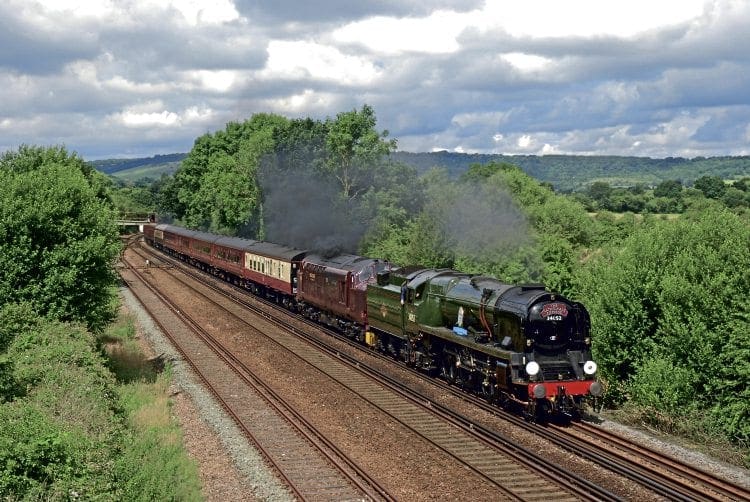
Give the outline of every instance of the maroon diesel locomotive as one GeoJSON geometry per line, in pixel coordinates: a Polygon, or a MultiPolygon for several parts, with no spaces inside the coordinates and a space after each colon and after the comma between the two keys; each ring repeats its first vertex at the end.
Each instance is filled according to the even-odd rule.
{"type": "Polygon", "coordinates": [[[301,312],[307,317],[335,327],[351,338],[364,341],[365,328],[368,324],[366,299],[367,285],[375,282],[377,274],[390,268],[389,264],[381,260],[346,254],[328,258],[317,255],[309,254],[301,261],[300,285],[297,296],[301,312]]]}

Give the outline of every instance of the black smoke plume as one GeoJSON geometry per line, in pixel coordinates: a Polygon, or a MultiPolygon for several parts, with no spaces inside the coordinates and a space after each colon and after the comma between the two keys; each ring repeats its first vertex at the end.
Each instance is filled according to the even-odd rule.
{"type": "Polygon", "coordinates": [[[517,248],[529,242],[529,232],[528,221],[508,192],[501,188],[490,184],[480,184],[473,183],[458,185],[451,201],[442,212],[442,226],[447,243],[459,253],[472,258],[483,258],[517,248]]]}
{"type": "Polygon", "coordinates": [[[259,178],[263,195],[263,216],[265,240],[315,252],[324,256],[331,256],[342,253],[356,253],[357,246],[368,228],[357,219],[358,203],[343,199],[340,185],[331,177],[316,171],[282,170],[266,163],[261,169],[259,178]]]}

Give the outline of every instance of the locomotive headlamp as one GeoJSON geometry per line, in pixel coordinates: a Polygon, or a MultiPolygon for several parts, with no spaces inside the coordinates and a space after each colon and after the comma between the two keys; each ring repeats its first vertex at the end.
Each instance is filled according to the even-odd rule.
{"type": "Polygon", "coordinates": [[[539,364],[535,361],[530,361],[526,364],[525,368],[526,372],[529,376],[534,376],[538,374],[540,370],[540,368],[539,364]]]}
{"type": "Polygon", "coordinates": [[[596,373],[597,369],[597,364],[593,361],[589,360],[584,363],[583,368],[584,372],[588,375],[592,375],[596,373]]]}

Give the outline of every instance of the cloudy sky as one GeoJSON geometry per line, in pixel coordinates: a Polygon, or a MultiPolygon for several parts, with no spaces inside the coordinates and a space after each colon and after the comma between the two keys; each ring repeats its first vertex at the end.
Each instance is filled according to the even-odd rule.
{"type": "Polygon", "coordinates": [[[322,119],[369,104],[378,116],[378,129],[387,129],[402,150],[521,154],[563,153],[685,157],[750,154],[750,0],[487,0],[321,0],[311,1],[271,0],[1,0],[0,5],[0,152],[25,144],[44,145],[60,144],[88,159],[147,156],[189,151],[196,136],[223,129],[228,121],[242,121],[259,112],[322,119]]]}

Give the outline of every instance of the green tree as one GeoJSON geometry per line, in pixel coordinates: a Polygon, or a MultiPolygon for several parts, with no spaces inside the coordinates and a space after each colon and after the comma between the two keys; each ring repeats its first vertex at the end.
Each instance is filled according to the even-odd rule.
{"type": "Polygon", "coordinates": [[[257,114],[242,123],[229,122],[223,131],[204,135],[197,139],[193,147],[174,176],[174,182],[165,187],[163,201],[173,213],[190,227],[200,227],[223,233],[235,233],[238,227],[249,225],[252,219],[257,221],[260,204],[260,190],[257,183],[257,172],[263,157],[273,151],[275,144],[274,138],[278,130],[287,127],[289,120],[274,114],[257,114]]]}
{"type": "Polygon", "coordinates": [[[484,164],[476,163],[470,165],[468,170],[461,175],[458,181],[465,182],[483,182],[490,178],[499,172],[508,171],[519,170],[518,166],[505,162],[489,162],[484,164]]]}
{"type": "Polygon", "coordinates": [[[0,296],[5,303],[28,302],[40,313],[57,319],[82,321],[95,330],[102,328],[115,315],[112,288],[116,279],[113,266],[120,247],[113,209],[106,194],[106,183],[78,157],[58,147],[46,148],[24,146],[16,152],[7,152],[0,160],[3,182],[0,186],[0,296]]]}
{"type": "Polygon", "coordinates": [[[667,213],[680,213],[684,211],[684,205],[681,197],[676,198],[664,197],[656,197],[647,201],[645,208],[646,211],[650,213],[658,213],[662,214],[667,213]]]}
{"type": "Polygon", "coordinates": [[[339,113],[335,120],[327,120],[328,134],[326,140],[327,159],[325,170],[337,179],[340,184],[343,196],[349,199],[357,197],[369,187],[374,170],[385,156],[396,149],[396,139],[387,140],[388,130],[379,132],[375,129],[376,123],[376,117],[373,108],[368,105],[364,105],[360,111],[355,110],[339,113]]]}
{"type": "Polygon", "coordinates": [[[682,192],[683,188],[682,183],[678,180],[664,180],[657,185],[654,190],[654,197],[660,197],[675,198],[679,197],[682,192]]]}
{"type": "Polygon", "coordinates": [[[408,263],[406,251],[410,238],[414,215],[419,214],[424,206],[424,186],[418,177],[414,168],[402,164],[389,162],[384,164],[378,175],[373,181],[373,186],[361,198],[360,212],[358,219],[369,229],[360,243],[360,253],[369,256],[377,256],[399,264],[408,263]]]}
{"type": "Polygon", "coordinates": [[[609,183],[601,181],[596,181],[589,186],[586,192],[590,198],[596,202],[601,207],[608,207],[609,202],[609,198],[612,192],[612,188],[609,183]]]}
{"type": "Polygon", "coordinates": [[[746,177],[744,177],[734,182],[732,186],[735,188],[744,192],[746,192],[750,191],[750,178],[746,177]]]}
{"type": "Polygon", "coordinates": [[[641,213],[646,206],[646,201],[644,195],[637,195],[625,190],[616,190],[611,194],[606,205],[607,208],[613,211],[622,213],[625,212],[641,213]]]}
{"type": "Polygon", "coordinates": [[[605,377],[611,382],[627,382],[639,375],[635,381],[641,390],[649,388],[657,371],[645,365],[654,358],[664,358],[684,380],[691,383],[690,390],[676,389],[660,408],[668,411],[681,403],[688,410],[694,404],[710,412],[726,433],[736,439],[748,438],[750,409],[744,388],[750,386],[750,370],[742,358],[750,349],[750,325],[746,297],[738,292],[750,291],[750,253],[737,251],[750,249],[750,226],[739,217],[715,202],[675,220],[649,219],[625,240],[604,250],[578,278],[582,296],[591,312],[594,329],[594,349],[605,377]]]}
{"type": "Polygon", "coordinates": [[[728,186],[724,194],[721,198],[722,202],[730,208],[734,208],[742,206],[746,206],[750,205],[750,197],[748,197],[747,193],[734,187],[735,186],[728,186]]]}
{"type": "Polygon", "coordinates": [[[274,129],[273,143],[274,147],[272,155],[268,156],[266,160],[273,162],[276,169],[290,173],[303,170],[325,171],[326,143],[328,132],[328,124],[310,118],[290,120],[286,127],[278,127],[274,129]]]}
{"type": "Polygon", "coordinates": [[[694,188],[703,192],[705,197],[713,199],[720,199],[726,192],[727,186],[721,178],[717,176],[706,175],[697,179],[694,184],[694,188]]]}

